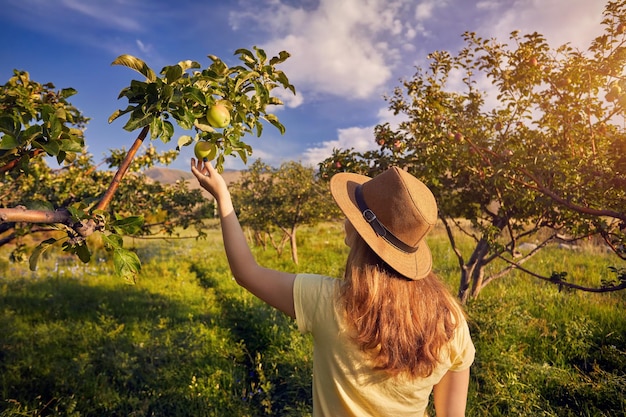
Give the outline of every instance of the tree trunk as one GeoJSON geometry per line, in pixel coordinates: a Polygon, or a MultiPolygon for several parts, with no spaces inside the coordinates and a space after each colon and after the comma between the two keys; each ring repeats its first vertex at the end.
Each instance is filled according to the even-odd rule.
{"type": "Polygon", "coordinates": [[[477,245],[469,260],[461,268],[461,282],[458,296],[462,304],[464,304],[471,298],[476,298],[483,286],[482,284],[484,276],[485,258],[489,252],[489,246],[485,240],[481,240],[477,245]]]}
{"type": "Polygon", "coordinates": [[[297,265],[298,265],[298,255],[297,251],[296,234],[296,227],[293,227],[291,232],[289,235],[290,239],[291,253],[293,262],[297,265]]]}

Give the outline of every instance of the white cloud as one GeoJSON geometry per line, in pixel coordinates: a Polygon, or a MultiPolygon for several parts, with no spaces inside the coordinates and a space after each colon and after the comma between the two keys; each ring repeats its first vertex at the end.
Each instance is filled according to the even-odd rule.
{"type": "Polygon", "coordinates": [[[602,28],[600,24],[605,3],[601,1],[579,0],[517,0],[509,7],[495,7],[493,2],[482,2],[478,4],[491,7],[481,7],[481,12],[488,12],[493,13],[486,16],[483,26],[486,30],[481,34],[485,36],[493,36],[504,42],[508,40],[510,33],[514,30],[518,30],[522,33],[528,33],[537,32],[545,36],[551,47],[555,48],[563,44],[568,43],[575,47],[586,49],[592,39],[601,34],[602,28]]]}
{"type": "Polygon", "coordinates": [[[433,13],[433,9],[436,7],[436,2],[432,0],[427,1],[420,2],[416,7],[415,14],[417,21],[422,21],[427,19],[431,17],[433,13]]]}
{"type": "MultiPolygon", "coordinates": [[[[370,150],[378,149],[374,136],[374,125],[363,127],[350,127],[337,130],[337,139],[323,142],[305,150],[303,154],[303,162],[312,165],[316,165],[323,160],[329,157],[332,153],[333,149],[348,149],[352,148],[358,152],[364,152],[370,150]]],[[[377,124],[389,123],[392,129],[396,128],[404,117],[394,114],[386,108],[381,108],[377,114],[377,124]]]]}
{"type": "Polygon", "coordinates": [[[137,46],[141,52],[145,54],[149,54],[152,50],[152,46],[151,45],[147,45],[139,39],[137,39],[136,42],[137,46]]]}
{"type": "MultiPolygon", "coordinates": [[[[289,90],[281,88],[277,88],[272,90],[272,94],[278,98],[283,102],[285,107],[294,108],[299,107],[303,103],[304,99],[303,94],[298,91],[295,95],[289,90]]],[[[280,105],[277,109],[283,108],[280,105]]]]}
{"type": "MultiPolygon", "coordinates": [[[[134,32],[141,30],[141,24],[131,17],[131,9],[129,5],[123,5],[120,8],[116,7],[116,2],[106,2],[77,0],[63,0],[62,5],[68,9],[77,12],[82,15],[87,17],[92,21],[96,21],[107,27],[112,27],[126,31],[134,32]],[[122,9],[127,9],[127,13],[121,13],[122,9]]],[[[56,8],[59,5],[50,5],[56,8]]]]}
{"type": "Polygon", "coordinates": [[[361,99],[381,94],[383,86],[391,78],[393,68],[399,61],[405,41],[415,37],[414,28],[403,23],[411,2],[407,0],[320,0],[318,7],[311,11],[272,1],[260,3],[247,3],[240,8],[251,11],[247,13],[231,13],[231,26],[236,29],[243,27],[248,20],[253,19],[272,36],[263,46],[268,51],[288,50],[292,56],[284,65],[284,71],[290,75],[290,80],[301,89],[309,92],[336,95],[346,98],[361,99]]]}
{"type": "Polygon", "coordinates": [[[338,138],[335,140],[327,141],[305,150],[303,154],[302,162],[305,164],[314,165],[329,157],[332,153],[333,149],[348,149],[353,148],[356,152],[363,152],[371,149],[375,146],[373,133],[374,125],[367,127],[353,127],[337,130],[338,138]]]}

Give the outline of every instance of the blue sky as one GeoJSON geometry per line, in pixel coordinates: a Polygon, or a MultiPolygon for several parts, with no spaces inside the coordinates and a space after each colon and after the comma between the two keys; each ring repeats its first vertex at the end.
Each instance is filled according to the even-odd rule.
{"type": "MultiPolygon", "coordinates": [[[[116,100],[120,90],[142,76],[128,68],[109,65],[118,55],[131,54],[143,59],[155,70],[188,59],[198,61],[205,67],[210,64],[207,54],[217,55],[230,64],[238,62],[233,56],[234,50],[258,45],[273,55],[285,49],[293,55],[282,67],[298,91],[297,96],[285,96],[285,106],[276,112],[286,129],[285,136],[269,125],[261,138],[249,137],[245,139],[255,150],[250,160],[259,158],[274,166],[290,159],[312,165],[329,156],[334,147],[364,150],[374,147],[373,128],[378,123],[395,121],[382,97],[415,73],[415,67],[425,65],[427,54],[435,50],[456,51],[462,44],[463,31],[474,31],[484,38],[495,37],[505,43],[512,30],[543,33],[553,47],[569,42],[583,49],[601,32],[600,23],[605,2],[601,0],[224,0],[0,0],[0,82],[5,84],[14,69],[29,71],[32,79],[41,83],[52,82],[57,88],[74,87],[79,93],[70,100],[91,120],[86,131],[86,143],[97,164],[111,148],[130,147],[138,132],[124,132],[125,117],[110,124],[106,121],[112,112],[127,105],[126,99],[116,100]]],[[[188,146],[170,167],[187,170],[192,151],[188,146]]],[[[228,158],[226,168],[243,168],[239,159],[228,158]]],[[[175,139],[168,144],[155,143],[160,150],[175,148],[175,139]]]]}

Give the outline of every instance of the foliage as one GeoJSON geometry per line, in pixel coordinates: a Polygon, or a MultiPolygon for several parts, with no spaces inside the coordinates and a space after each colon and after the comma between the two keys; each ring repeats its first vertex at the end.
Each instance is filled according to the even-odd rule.
{"type": "MultiPolygon", "coordinates": [[[[604,243],[620,260],[626,259],[626,136],[623,123],[626,106],[626,80],[623,75],[626,58],[626,1],[607,3],[603,20],[604,34],[593,40],[587,51],[579,51],[567,44],[552,50],[542,35],[511,33],[510,44],[480,37],[474,33],[464,33],[465,46],[456,55],[439,50],[429,55],[430,67],[420,69],[388,98],[390,109],[405,118],[396,130],[385,124],[376,127],[375,134],[379,149],[362,154],[347,150],[335,150],[334,155],[320,165],[321,175],[327,178],[336,171],[350,170],[372,175],[392,165],[403,167],[428,184],[438,200],[441,218],[449,231],[450,242],[460,265],[459,297],[464,301],[477,295],[487,284],[518,268],[550,243],[559,242],[573,244],[592,238],[604,243]],[[459,251],[451,232],[456,227],[474,239],[475,245],[469,257],[459,251]],[[485,276],[486,265],[502,258],[509,264],[501,270],[485,276]],[[534,243],[534,249],[523,254],[518,248],[524,242],[534,243]]],[[[564,286],[580,287],[565,280],[568,271],[554,271],[539,278],[564,286]]],[[[626,288],[620,279],[600,289],[606,291],[626,288]]]]}
{"type": "Polygon", "coordinates": [[[178,140],[178,147],[189,145],[200,140],[209,141],[217,150],[216,166],[220,172],[223,168],[224,157],[233,154],[238,155],[245,163],[252,152],[251,146],[242,141],[241,137],[249,132],[261,136],[263,129],[262,119],[268,122],[284,133],[285,129],[274,114],[268,112],[268,106],[282,105],[281,99],[271,95],[273,89],[280,86],[295,93],[295,88],[290,84],[286,75],[275,67],[289,58],[289,54],[284,51],[269,60],[264,50],[254,47],[255,53],[242,48],[234,52],[244,64],[229,68],[219,57],[208,55],[213,64],[201,71],[194,70],[201,67],[198,62],[188,60],[162,69],[159,76],[140,59],[129,55],[121,55],[112,63],[134,69],[146,77],[145,81],[134,81],[120,92],[119,98],[126,97],[129,103],[127,109],[115,111],[109,118],[110,122],[126,114],[131,114],[123,129],[130,131],[149,126],[151,139],[159,138],[167,144],[175,132],[170,118],[185,130],[195,129],[195,137],[183,134],[178,140]],[[207,112],[217,103],[226,103],[231,113],[230,124],[221,130],[213,127],[207,119],[207,112]]]}
{"type": "MultiPolygon", "coordinates": [[[[293,323],[239,288],[230,275],[216,220],[206,223],[207,240],[135,241],[135,249],[142,262],[142,276],[133,287],[109,278],[107,261],[98,261],[103,249],[94,249],[95,255],[89,263],[78,265],[57,255],[53,247],[37,271],[21,270],[19,265],[0,263],[0,332],[0,416],[68,415],[79,416],[111,415],[224,416],[302,416],[311,415],[312,342],[299,334],[293,323]]],[[[472,370],[467,416],[617,416],[626,412],[626,323],[623,313],[626,293],[594,294],[566,291],[559,293],[554,286],[514,273],[486,288],[479,299],[470,301],[467,306],[477,357],[472,370]]],[[[300,266],[294,265],[287,254],[280,257],[259,248],[252,248],[259,262],[267,267],[340,276],[347,254],[340,221],[302,228],[298,236],[302,245],[300,266]]],[[[593,263],[601,264],[608,255],[594,253],[592,249],[571,254],[564,249],[551,248],[543,267],[566,262],[586,270],[591,283],[603,278],[600,268],[592,272],[593,263]]],[[[445,230],[439,225],[428,239],[434,254],[436,268],[452,288],[456,259],[449,249],[445,230]]],[[[468,237],[457,234],[459,245],[472,245],[468,237]]]]}
{"type": "Polygon", "coordinates": [[[126,114],[130,116],[123,129],[130,131],[141,128],[139,135],[129,150],[113,150],[107,160],[110,168],[117,167],[115,175],[97,172],[83,154],[75,164],[74,159],[84,151],[83,129],[87,120],[67,99],[77,92],[69,87],[56,92],[52,83],[42,85],[29,79],[28,73],[15,71],[14,76],[0,90],[0,194],[7,196],[0,207],[0,245],[19,240],[13,259],[24,257],[27,247],[17,238],[30,233],[58,230],[62,235],[41,240],[30,255],[31,268],[36,268],[39,257],[57,243],[62,243],[64,250],[78,256],[81,261],[88,262],[92,256],[86,240],[92,233],[99,232],[105,245],[114,255],[116,273],[131,279],[139,273],[140,263],[137,256],[123,247],[122,236],[151,233],[152,227],[157,225],[171,234],[177,226],[187,227],[199,220],[193,207],[200,202],[199,193],[189,192],[183,184],[167,187],[147,183],[142,176],[126,176],[126,186],[134,186],[135,193],[127,191],[120,203],[111,203],[127,171],[134,172],[158,162],[168,164],[177,156],[179,147],[200,140],[211,142],[217,155],[217,166],[221,171],[225,155],[237,155],[245,161],[253,149],[240,138],[247,133],[262,134],[264,119],[284,133],[284,127],[267,108],[283,103],[271,94],[274,88],[281,86],[295,93],[285,74],[275,67],[290,56],[284,51],[269,60],[262,49],[255,48],[255,53],[242,48],[235,52],[244,64],[230,68],[219,58],[211,55],[212,64],[202,71],[186,72],[201,67],[196,61],[181,61],[176,65],[164,67],[159,78],[141,59],[128,55],[119,56],[113,63],[134,69],[146,77],[145,81],[134,80],[118,96],[128,98],[129,106],[110,115],[110,122],[126,114]],[[175,131],[171,119],[184,129],[196,129],[195,139],[185,134],[179,139],[177,149],[158,154],[151,145],[139,159],[135,157],[145,138],[169,141],[175,131]],[[216,102],[224,103],[231,113],[230,124],[219,131],[210,126],[207,113],[216,102]],[[58,162],[67,164],[60,175],[51,176],[41,159],[43,153],[57,157],[58,162]],[[57,187],[47,185],[51,180],[57,187]],[[85,182],[76,179],[85,176],[85,182]]]}
{"type": "Polygon", "coordinates": [[[314,169],[292,161],[284,163],[277,169],[273,169],[257,159],[248,170],[244,171],[239,181],[231,186],[234,202],[239,214],[241,223],[253,230],[258,241],[265,245],[265,239],[268,238],[280,253],[285,242],[289,239],[293,263],[298,263],[296,231],[300,225],[313,225],[321,221],[333,218],[338,212],[325,183],[317,179],[314,169]],[[272,235],[276,228],[282,236],[280,242],[276,243],[272,235]]]}
{"type": "MultiPolygon", "coordinates": [[[[198,236],[204,236],[202,222],[207,203],[198,190],[188,190],[186,184],[181,181],[171,186],[153,182],[141,173],[128,174],[117,191],[118,199],[114,201],[104,210],[99,211],[98,215],[105,219],[109,229],[100,231],[101,239],[116,261],[116,272],[131,279],[137,271],[123,269],[134,266],[138,269],[139,262],[131,252],[123,248],[121,235],[146,236],[171,236],[180,234],[180,228],[194,227],[198,236]]],[[[42,158],[31,162],[30,168],[32,175],[24,175],[13,171],[6,174],[0,188],[2,192],[2,206],[14,207],[22,204],[30,209],[43,209],[53,211],[65,207],[79,215],[82,210],[91,208],[106,190],[113,178],[111,170],[99,170],[94,166],[91,156],[83,153],[76,156],[72,162],[56,170],[51,169],[42,158]]],[[[75,235],[72,228],[61,225],[44,225],[20,222],[5,222],[0,225],[0,246],[12,244],[14,248],[10,258],[18,262],[28,256],[26,244],[38,235],[44,238],[30,256],[31,269],[35,269],[41,255],[48,251],[53,244],[60,243],[66,251],[72,253],[73,245],[78,245],[81,249],[78,254],[83,262],[88,262],[91,256],[86,239],[75,235]]],[[[153,161],[161,158],[151,146],[146,153],[135,160],[138,170],[140,161],[153,161]]]]}
{"type": "Polygon", "coordinates": [[[0,87],[0,174],[12,169],[28,172],[30,160],[43,153],[55,157],[59,163],[72,160],[76,153],[80,153],[84,146],[84,135],[82,130],[89,119],[67,100],[77,92],[71,88],[66,88],[56,91],[53,83],[41,84],[30,79],[29,72],[14,70],[14,74],[7,83],[0,87]]]}

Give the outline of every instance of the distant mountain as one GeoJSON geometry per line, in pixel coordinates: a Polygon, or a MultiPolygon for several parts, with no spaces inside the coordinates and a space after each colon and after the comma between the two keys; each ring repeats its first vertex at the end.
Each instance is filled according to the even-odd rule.
{"type": "MultiPolygon", "coordinates": [[[[185,181],[190,189],[201,189],[204,196],[208,198],[212,198],[206,190],[202,189],[193,175],[190,171],[186,171],[160,167],[153,167],[144,171],[145,175],[152,180],[165,184],[172,184],[180,180],[185,181]]],[[[233,170],[225,170],[222,174],[227,184],[237,181],[241,175],[241,171],[233,170]]]]}

